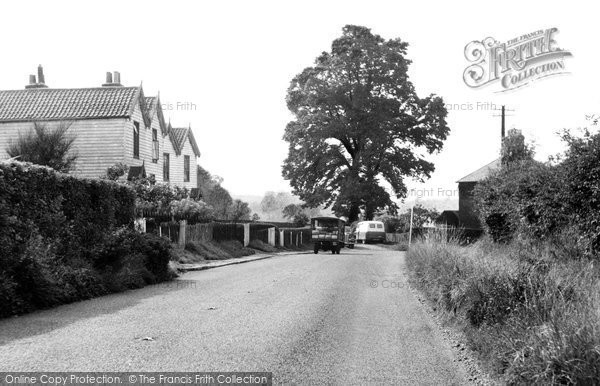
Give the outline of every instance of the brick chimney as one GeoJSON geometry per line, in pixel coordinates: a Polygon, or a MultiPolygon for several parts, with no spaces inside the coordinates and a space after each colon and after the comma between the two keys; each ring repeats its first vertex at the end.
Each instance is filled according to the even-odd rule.
{"type": "Polygon", "coordinates": [[[45,84],[45,78],[42,65],[39,65],[37,71],[37,81],[36,79],[36,75],[30,75],[29,78],[29,84],[25,86],[26,89],[39,88],[45,88],[49,87],[45,84]]]}
{"type": "Polygon", "coordinates": [[[114,71],[114,73],[108,72],[106,72],[106,82],[101,86],[106,87],[122,87],[122,85],[120,79],[120,74],[118,71],[114,71]]]}

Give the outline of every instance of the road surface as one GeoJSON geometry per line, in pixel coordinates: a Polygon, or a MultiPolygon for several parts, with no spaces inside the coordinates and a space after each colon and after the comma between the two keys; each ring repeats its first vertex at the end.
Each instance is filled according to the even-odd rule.
{"type": "Polygon", "coordinates": [[[274,384],[427,384],[434,385],[467,384],[465,372],[454,360],[452,349],[442,338],[437,327],[408,288],[404,270],[404,254],[377,246],[359,245],[353,250],[344,249],[339,256],[328,253],[291,255],[186,274],[174,282],[76,303],[15,318],[0,320],[0,371],[273,371],[274,384]]]}

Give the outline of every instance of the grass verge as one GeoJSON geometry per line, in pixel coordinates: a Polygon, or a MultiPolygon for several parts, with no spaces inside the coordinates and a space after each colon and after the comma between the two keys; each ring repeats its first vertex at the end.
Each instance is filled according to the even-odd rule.
{"type": "Polygon", "coordinates": [[[446,321],[462,330],[473,350],[477,353],[490,374],[509,384],[597,384],[600,377],[600,270],[595,261],[555,259],[537,249],[522,245],[497,245],[484,241],[468,246],[461,246],[455,243],[430,240],[418,242],[413,245],[407,259],[411,282],[433,302],[446,321]]]}

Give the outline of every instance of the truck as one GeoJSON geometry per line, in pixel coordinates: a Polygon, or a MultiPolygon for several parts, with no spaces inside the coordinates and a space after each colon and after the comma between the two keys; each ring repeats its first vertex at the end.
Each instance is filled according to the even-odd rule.
{"type": "Polygon", "coordinates": [[[345,246],[345,221],[336,217],[315,217],[311,219],[311,240],[314,245],[314,253],[318,254],[319,250],[326,251],[331,251],[332,254],[340,254],[340,250],[345,246]]]}

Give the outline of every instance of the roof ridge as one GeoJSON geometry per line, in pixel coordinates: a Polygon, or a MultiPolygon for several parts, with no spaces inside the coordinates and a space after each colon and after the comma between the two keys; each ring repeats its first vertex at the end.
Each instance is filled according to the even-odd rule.
{"type": "Polygon", "coordinates": [[[498,166],[499,162],[500,162],[500,158],[496,158],[496,159],[483,166],[468,174],[456,181],[457,183],[462,182],[475,182],[487,177],[487,173],[483,176],[479,176],[478,173],[482,172],[480,173],[486,172],[493,167],[498,166]]]}
{"type": "Polygon", "coordinates": [[[0,92],[46,92],[55,91],[78,90],[100,90],[131,89],[135,89],[141,86],[97,86],[95,87],[90,87],[58,88],[55,87],[51,88],[50,87],[46,88],[40,88],[18,89],[0,90],[0,92]]]}

